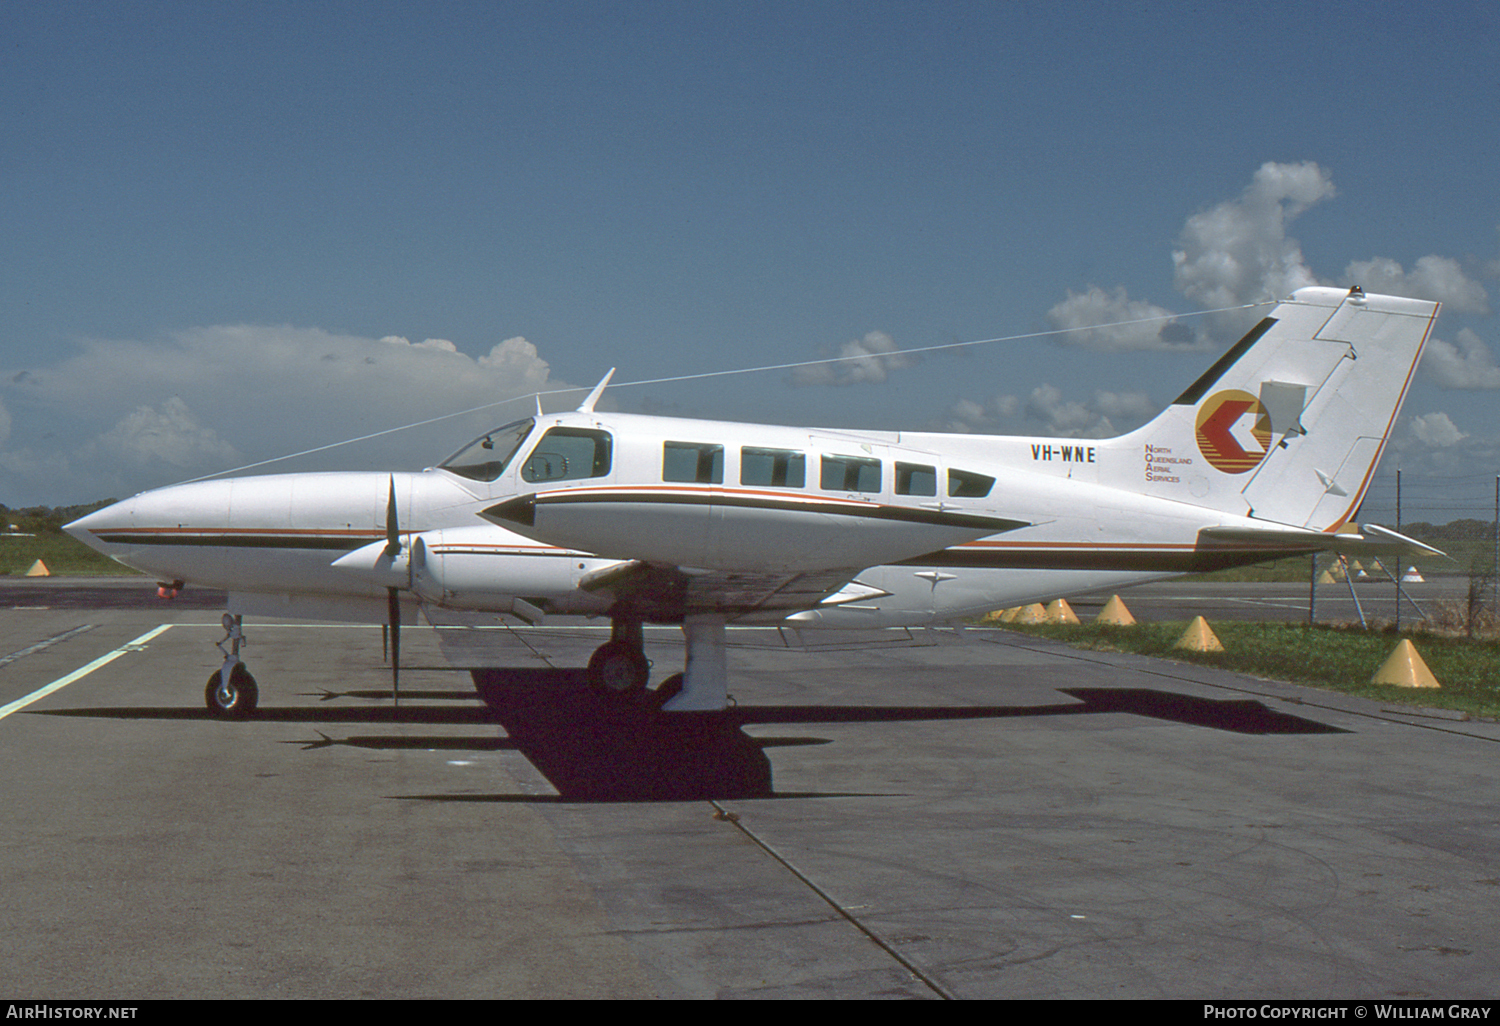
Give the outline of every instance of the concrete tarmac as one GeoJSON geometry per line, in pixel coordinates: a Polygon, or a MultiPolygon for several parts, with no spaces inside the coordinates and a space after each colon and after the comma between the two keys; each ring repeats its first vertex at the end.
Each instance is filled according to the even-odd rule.
{"type": "MultiPolygon", "coordinates": [[[[733,632],[730,666],[737,706],[721,716],[665,717],[599,704],[575,672],[608,631],[577,625],[521,631],[406,629],[400,707],[394,708],[378,628],[274,622],[250,624],[245,658],[261,685],[261,715],[245,723],[210,719],[202,698],[221,632],[213,611],[161,604],[94,607],[13,601],[0,609],[0,759],[7,824],[0,861],[0,992],[19,999],[695,997],[1492,998],[1500,976],[1500,788],[1493,765],[1500,725],[1388,710],[1364,700],[1127,654],[1087,653],[997,630],[814,636],[805,649],[774,631],[733,632]],[[94,667],[21,709],[12,703],[94,667]]],[[[680,632],[648,632],[657,680],[681,664],[680,632]]]]}

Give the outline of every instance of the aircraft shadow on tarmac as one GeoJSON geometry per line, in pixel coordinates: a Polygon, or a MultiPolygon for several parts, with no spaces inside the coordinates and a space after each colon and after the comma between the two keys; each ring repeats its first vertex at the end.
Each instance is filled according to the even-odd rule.
{"type": "MultiPolygon", "coordinates": [[[[1254,700],[1215,700],[1149,689],[1086,688],[1063,690],[1073,701],[1053,705],[991,706],[734,706],[721,713],[659,713],[660,696],[648,691],[632,702],[596,694],[587,685],[582,671],[547,669],[477,669],[470,672],[486,706],[472,705],[474,691],[405,691],[403,705],[260,707],[251,723],[462,725],[502,727],[506,736],[359,735],[336,739],[314,728],[317,737],[284,742],[312,750],[343,746],[382,750],[517,751],[555,787],[558,796],[502,794],[405,795],[407,799],[452,802],[604,802],[849,796],[841,793],[776,792],[766,748],[830,743],[830,739],[814,737],[753,737],[742,729],[748,725],[968,720],[1119,713],[1245,734],[1301,734],[1344,733],[1341,729],[1273,710],[1254,700]],[[465,705],[442,707],[444,701],[466,701],[465,705]]],[[[152,719],[211,720],[206,708],[134,708],[47,710],[44,715],[152,719]]],[[[324,692],[324,701],[342,698],[390,699],[390,691],[324,692]]]]}

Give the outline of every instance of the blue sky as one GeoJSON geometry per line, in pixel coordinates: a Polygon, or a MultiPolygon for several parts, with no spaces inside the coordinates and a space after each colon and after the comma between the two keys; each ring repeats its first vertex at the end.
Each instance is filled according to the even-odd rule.
{"type": "MultiPolygon", "coordinates": [[[[0,7],[0,187],[0,501],[13,506],[116,496],[535,391],[592,383],[613,365],[622,381],[988,338],[1258,300],[1312,280],[1443,298],[1446,310],[1384,467],[1404,466],[1407,488],[1489,496],[1500,464],[1494,298],[1500,283],[1500,86],[1493,61],[1500,10],[1492,4],[1172,4],[941,2],[68,3],[13,0],[0,7]]],[[[782,372],[610,391],[617,408],[802,424],[1100,435],[1131,428],[1169,401],[1236,337],[1246,315],[1188,318],[1171,338],[1116,329],[879,361],[877,373],[782,372]]],[[[279,470],[423,466],[531,404],[509,406],[279,465],[279,470]]]]}

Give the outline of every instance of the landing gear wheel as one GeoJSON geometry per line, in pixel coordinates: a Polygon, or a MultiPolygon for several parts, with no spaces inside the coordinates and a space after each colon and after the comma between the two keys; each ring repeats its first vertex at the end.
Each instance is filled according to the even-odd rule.
{"type": "Polygon", "coordinates": [[[645,688],[649,679],[650,664],[640,649],[628,642],[611,641],[598,648],[590,659],[587,670],[587,678],[591,687],[598,692],[611,695],[621,695],[638,692],[645,688]]]}
{"type": "Polygon", "coordinates": [[[214,672],[208,680],[204,698],[208,709],[219,718],[241,720],[253,716],[258,700],[258,688],[254,679],[242,664],[236,664],[231,672],[228,684],[223,685],[220,671],[214,672]]]}

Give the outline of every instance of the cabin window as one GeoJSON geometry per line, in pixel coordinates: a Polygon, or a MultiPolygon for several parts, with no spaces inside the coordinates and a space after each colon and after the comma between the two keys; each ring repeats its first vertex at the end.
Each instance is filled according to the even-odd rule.
{"type": "Polygon", "coordinates": [[[805,456],[801,452],[790,450],[745,447],[741,449],[740,480],[741,485],[763,485],[805,488],[805,456]]]}
{"type": "Polygon", "coordinates": [[[723,445],[669,441],[664,444],[662,480],[670,482],[722,483],[724,463],[723,445]]]}
{"type": "Polygon", "coordinates": [[[952,497],[979,498],[988,496],[995,482],[995,478],[986,475],[954,469],[948,471],[948,495],[952,497]]]}
{"type": "Polygon", "coordinates": [[[881,462],[877,459],[848,456],[822,455],[820,485],[823,490],[836,491],[872,493],[881,491],[881,462]]]}
{"type": "Polygon", "coordinates": [[[529,418],[500,427],[471,443],[440,464],[441,468],[468,479],[491,483],[502,474],[509,462],[531,431],[535,421],[529,418]]]}
{"type": "Polygon", "coordinates": [[[565,427],[554,427],[543,436],[523,465],[521,477],[529,483],[602,477],[610,473],[612,460],[612,436],[604,431],[565,427]]]}
{"type": "Polygon", "coordinates": [[[937,494],[937,475],[936,468],[932,466],[906,463],[897,461],[895,465],[896,477],[895,492],[901,495],[934,496],[937,494]]]}

